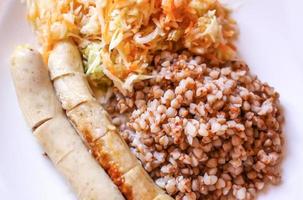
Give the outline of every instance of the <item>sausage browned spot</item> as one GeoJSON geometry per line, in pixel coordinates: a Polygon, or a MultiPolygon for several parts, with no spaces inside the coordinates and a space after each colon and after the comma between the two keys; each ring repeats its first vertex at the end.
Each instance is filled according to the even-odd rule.
{"type": "Polygon", "coordinates": [[[123,175],[124,181],[124,185],[120,187],[122,192],[126,197],[127,199],[140,200],[144,199],[145,200],[152,200],[156,198],[159,194],[163,194],[165,192],[164,191],[157,187],[155,187],[155,185],[153,181],[146,172],[141,165],[138,165],[123,175]],[[126,191],[130,186],[132,189],[130,193],[126,193],[130,191],[126,191]]]}
{"type": "Polygon", "coordinates": [[[171,200],[172,199],[169,195],[165,194],[161,194],[157,196],[154,200],[171,200]]]}

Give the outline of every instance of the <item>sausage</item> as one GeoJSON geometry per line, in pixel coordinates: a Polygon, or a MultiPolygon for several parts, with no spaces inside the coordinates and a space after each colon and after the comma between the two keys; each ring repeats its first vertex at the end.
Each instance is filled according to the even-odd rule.
{"type": "Polygon", "coordinates": [[[13,55],[12,60],[11,72],[15,86],[16,91],[21,109],[28,124],[33,130],[34,134],[48,156],[56,167],[70,184],[80,200],[123,200],[124,198],[118,189],[108,176],[104,170],[95,160],[89,152],[63,112],[60,104],[56,97],[53,87],[49,78],[47,68],[44,66],[41,55],[37,51],[25,46],[17,48],[13,55]]]}
{"type": "MultiPolygon", "coordinates": [[[[67,115],[74,126],[77,130],[84,142],[91,150],[101,166],[105,168],[112,179],[118,186],[126,198],[129,199],[142,200],[147,199],[147,200],[156,198],[161,199],[161,195],[165,193],[152,180],[145,171],[115,128],[112,124],[105,110],[96,100],[93,96],[88,100],[84,99],[72,108],[68,106],[73,100],[74,97],[70,95],[65,95],[66,98],[59,97],[63,107],[66,111],[67,115]]],[[[91,90],[87,84],[85,84],[87,87],[85,92],[83,88],[76,88],[79,83],[72,84],[72,77],[77,74],[84,74],[83,67],[79,67],[79,63],[81,63],[81,59],[78,48],[76,46],[71,40],[66,40],[57,43],[51,53],[48,62],[49,69],[58,95],[67,90],[77,90],[75,93],[80,95],[80,93],[86,94],[91,90]],[[70,79],[70,89],[64,88],[59,84],[55,83],[63,79],[70,79]]]]}
{"type": "Polygon", "coordinates": [[[20,106],[25,117],[27,123],[33,130],[42,123],[52,118],[56,113],[61,112],[60,104],[57,99],[52,86],[51,82],[49,80],[47,69],[44,65],[40,55],[37,51],[25,46],[19,46],[15,51],[12,57],[11,73],[12,75],[20,106]]]}

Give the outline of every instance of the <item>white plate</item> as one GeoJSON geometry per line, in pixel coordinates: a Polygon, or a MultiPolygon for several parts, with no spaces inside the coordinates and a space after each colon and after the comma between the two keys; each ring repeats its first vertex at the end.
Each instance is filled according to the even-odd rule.
{"type": "MultiPolygon", "coordinates": [[[[240,53],[250,66],[253,72],[259,76],[261,80],[266,81],[280,92],[282,103],[285,109],[286,117],[285,133],[287,141],[287,151],[283,166],[283,183],[279,186],[270,188],[266,194],[262,194],[259,199],[264,200],[272,199],[279,200],[294,200],[301,199],[303,172],[303,124],[302,120],[303,112],[303,58],[302,54],[303,40],[303,14],[302,10],[303,1],[299,0],[225,0],[235,9],[234,16],[238,22],[241,34],[238,44],[240,53]]],[[[21,199],[30,200],[71,200],[75,199],[73,193],[51,164],[42,154],[43,152],[38,145],[25,124],[19,109],[9,72],[9,57],[15,46],[24,43],[35,43],[32,32],[25,20],[24,7],[16,0],[0,0],[0,64],[1,68],[0,79],[0,186],[0,199],[17,200],[21,199]]]]}

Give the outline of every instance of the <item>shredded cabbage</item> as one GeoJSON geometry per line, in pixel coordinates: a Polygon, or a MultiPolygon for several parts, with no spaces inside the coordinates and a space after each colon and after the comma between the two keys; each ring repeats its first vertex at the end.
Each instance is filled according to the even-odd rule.
{"type": "Polygon", "coordinates": [[[91,53],[82,56],[87,58],[87,75],[97,74],[94,79],[103,79],[104,75],[115,83],[120,82],[125,83],[128,77],[134,74],[141,75],[146,73],[146,67],[151,63],[153,56],[159,50],[176,51],[186,49],[196,54],[202,55],[213,64],[218,64],[234,58],[236,54],[233,42],[236,36],[235,23],[229,16],[229,12],[216,0],[93,0],[27,0],[28,19],[33,25],[44,48],[44,54],[47,59],[49,51],[57,41],[72,37],[84,54],[86,48],[91,53]]]}

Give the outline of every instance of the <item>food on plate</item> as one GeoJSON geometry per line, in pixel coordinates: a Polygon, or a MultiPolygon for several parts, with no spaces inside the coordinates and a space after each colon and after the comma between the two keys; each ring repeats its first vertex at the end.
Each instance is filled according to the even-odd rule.
{"type": "Polygon", "coordinates": [[[44,54],[47,59],[49,52],[57,42],[63,39],[72,38],[76,41],[84,59],[85,70],[94,84],[101,86],[107,86],[112,82],[121,90],[131,90],[130,86],[126,88],[125,82],[135,79],[140,80],[146,78],[134,75],[143,75],[152,60],[155,52],[164,50],[175,51],[186,49],[195,54],[202,55],[213,64],[219,64],[236,56],[236,52],[233,42],[236,37],[235,23],[229,16],[229,11],[216,0],[182,0],[178,1],[168,0],[116,0],[112,1],[106,0],[93,0],[83,1],[67,0],[63,1],[53,0],[27,0],[28,19],[33,25],[44,50],[44,54]]]}
{"type": "Polygon", "coordinates": [[[105,196],[111,200],[120,200],[125,199],[103,169],[97,163],[90,154],[73,128],[64,114],[59,102],[56,97],[53,87],[49,78],[47,69],[44,64],[41,55],[36,51],[27,46],[23,46],[17,48],[13,55],[11,71],[15,86],[20,106],[27,122],[31,129],[46,153],[56,167],[68,181],[76,193],[79,199],[85,200],[89,199],[100,200],[105,196]]]}
{"type": "Polygon", "coordinates": [[[15,54],[13,65],[13,75],[20,104],[27,121],[45,150],[59,170],[67,177],[80,199],[121,199],[148,200],[194,200],[198,199],[247,200],[256,199],[258,192],[270,184],[279,184],[281,177],[280,165],[283,154],[284,137],[282,132],[283,124],[283,115],[279,102],[279,95],[274,89],[251,74],[247,65],[239,58],[234,42],[237,36],[237,28],[230,16],[230,12],[216,0],[64,0],[27,0],[27,16],[33,26],[42,47],[43,60],[37,52],[24,47],[15,54]],[[49,75],[44,67],[43,62],[48,64],[49,75]],[[113,181],[109,180],[103,169],[113,181]]]}
{"type": "Polygon", "coordinates": [[[136,158],[131,152],[124,140],[120,136],[115,127],[109,120],[108,115],[104,109],[95,99],[90,93],[90,89],[84,78],[76,79],[73,77],[77,76],[84,77],[83,67],[78,65],[81,61],[81,57],[75,44],[70,41],[61,41],[56,44],[54,48],[50,53],[48,64],[51,76],[53,79],[55,89],[59,99],[62,103],[62,107],[67,111],[67,115],[70,120],[89,148],[96,159],[107,172],[127,199],[135,199],[140,200],[144,198],[152,200],[158,196],[164,193],[152,180],[140,164],[136,158]],[[59,60],[57,55],[60,55],[59,60]],[[67,68],[65,71],[63,67],[67,68]]]}
{"type": "Polygon", "coordinates": [[[145,169],[159,186],[176,199],[254,199],[258,191],[270,184],[277,184],[281,181],[279,165],[281,161],[284,139],[282,133],[283,116],[279,104],[279,94],[270,86],[261,82],[256,76],[251,75],[246,64],[240,61],[234,61],[227,63],[221,67],[213,67],[202,62],[200,56],[194,56],[185,52],[181,54],[163,52],[159,55],[155,56],[153,72],[154,78],[134,84],[134,92],[125,97],[115,88],[105,104],[108,112],[112,116],[113,122],[119,127],[121,134],[130,147],[132,151],[141,162],[145,169]]]}

